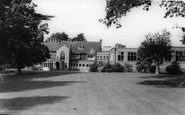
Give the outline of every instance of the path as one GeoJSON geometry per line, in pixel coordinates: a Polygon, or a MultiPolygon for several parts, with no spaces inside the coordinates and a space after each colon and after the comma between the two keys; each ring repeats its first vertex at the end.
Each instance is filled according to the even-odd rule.
{"type": "Polygon", "coordinates": [[[138,84],[136,84],[144,79],[141,78],[149,74],[125,73],[76,73],[74,74],[69,74],[44,77],[40,77],[31,79],[27,79],[23,81],[17,81],[16,85],[10,88],[5,88],[11,86],[11,84],[6,83],[1,83],[0,87],[7,89],[10,91],[0,90],[0,114],[36,115],[185,115],[185,88],[160,88],[138,84]]]}

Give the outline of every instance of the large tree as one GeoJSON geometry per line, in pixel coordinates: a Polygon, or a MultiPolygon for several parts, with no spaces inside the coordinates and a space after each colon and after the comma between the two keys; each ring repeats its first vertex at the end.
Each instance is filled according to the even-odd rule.
{"type": "Polygon", "coordinates": [[[48,33],[48,28],[47,24],[41,24],[42,19],[43,20],[48,20],[53,17],[52,16],[44,15],[35,12],[35,9],[36,5],[31,1],[33,0],[0,0],[0,50],[1,58],[5,60],[4,62],[11,64],[13,67],[17,68],[18,72],[18,73],[22,73],[20,69],[26,66],[32,66],[33,64],[37,64],[42,62],[49,58],[49,51],[47,47],[42,44],[43,40],[43,36],[44,32],[48,33]]]}
{"type": "Polygon", "coordinates": [[[62,41],[66,41],[70,39],[66,33],[64,32],[61,33],[59,32],[55,33],[54,33],[49,37],[52,38],[57,38],[57,39],[62,41]]]}
{"type": "Polygon", "coordinates": [[[75,37],[71,40],[73,41],[87,41],[83,33],[78,34],[76,37],[75,37]]]}
{"type": "Polygon", "coordinates": [[[145,62],[149,62],[147,63],[153,64],[151,63],[155,64],[156,68],[156,74],[160,73],[159,72],[159,68],[161,64],[163,64],[164,59],[167,54],[170,54],[171,50],[171,41],[170,39],[171,35],[168,31],[164,30],[163,29],[162,33],[157,32],[159,33],[150,34],[146,35],[146,40],[142,42],[140,47],[138,49],[138,62],[140,63],[145,62]]]}
{"type": "MultiPolygon", "coordinates": [[[[101,21],[103,23],[109,27],[113,24],[117,25],[117,28],[121,27],[120,21],[121,17],[123,17],[127,15],[133,8],[139,7],[143,7],[144,10],[148,11],[151,5],[158,4],[161,8],[165,8],[166,10],[165,15],[164,13],[164,18],[176,16],[177,17],[185,17],[185,5],[184,1],[178,1],[162,0],[158,1],[160,0],[106,0],[107,6],[106,4],[105,12],[106,10],[106,15],[104,19],[100,19],[100,23],[101,21]]],[[[181,39],[182,43],[185,43],[185,39],[183,38],[181,39]]],[[[181,27],[183,32],[185,32],[185,27],[181,27]]]]}

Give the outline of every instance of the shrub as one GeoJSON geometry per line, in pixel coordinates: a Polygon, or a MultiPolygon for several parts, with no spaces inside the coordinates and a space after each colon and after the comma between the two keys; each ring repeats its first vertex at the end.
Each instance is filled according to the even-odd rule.
{"type": "Polygon", "coordinates": [[[151,73],[155,73],[156,67],[157,66],[153,65],[149,68],[149,72],[151,73]]]}
{"type": "Polygon", "coordinates": [[[124,66],[125,71],[128,72],[132,72],[133,70],[133,65],[128,63],[125,63],[124,66]]]}
{"type": "Polygon", "coordinates": [[[98,72],[98,65],[95,61],[91,66],[90,68],[90,72],[98,72]]]}
{"type": "Polygon", "coordinates": [[[112,65],[110,63],[106,63],[103,67],[104,68],[100,71],[103,72],[112,72],[112,65]]]}
{"type": "Polygon", "coordinates": [[[124,66],[120,65],[122,64],[117,63],[113,65],[112,68],[112,72],[124,72],[124,66]]]}
{"type": "Polygon", "coordinates": [[[170,74],[179,74],[183,73],[179,64],[177,61],[174,61],[170,64],[172,65],[167,66],[165,70],[170,74]]]}
{"type": "Polygon", "coordinates": [[[136,65],[136,70],[139,72],[149,72],[150,64],[148,62],[144,61],[140,62],[137,62],[136,65]]]}

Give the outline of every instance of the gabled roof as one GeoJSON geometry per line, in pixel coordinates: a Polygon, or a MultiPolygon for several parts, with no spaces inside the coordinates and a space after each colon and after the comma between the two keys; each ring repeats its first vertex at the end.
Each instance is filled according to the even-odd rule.
{"type": "Polygon", "coordinates": [[[56,50],[58,50],[61,46],[66,45],[67,48],[70,49],[70,41],[62,41],[59,46],[58,46],[56,50]]]}
{"type": "Polygon", "coordinates": [[[100,42],[87,42],[77,41],[73,41],[72,44],[72,50],[71,48],[72,52],[73,53],[75,54],[88,53],[86,52],[92,48],[96,51],[101,51],[101,46],[100,42]],[[80,44],[83,44],[84,48],[83,50],[78,50],[78,48],[80,44]]]}
{"type": "Polygon", "coordinates": [[[99,42],[90,42],[76,41],[70,42],[72,41],[62,41],[59,43],[43,43],[44,45],[48,47],[49,51],[53,51],[56,52],[61,46],[65,45],[70,49],[72,53],[77,54],[79,54],[84,53],[84,54],[88,52],[88,50],[93,49],[98,52],[99,51],[101,51],[101,43],[99,42]],[[84,48],[80,50],[77,48],[81,45],[83,45],[84,48]]]}
{"type": "Polygon", "coordinates": [[[49,51],[56,51],[59,46],[62,44],[60,43],[43,43],[44,45],[48,47],[49,51]]]}
{"type": "Polygon", "coordinates": [[[64,45],[66,45],[69,49],[70,47],[70,41],[63,41],[60,43],[43,43],[44,45],[48,47],[49,51],[57,51],[57,49],[64,45]]]}

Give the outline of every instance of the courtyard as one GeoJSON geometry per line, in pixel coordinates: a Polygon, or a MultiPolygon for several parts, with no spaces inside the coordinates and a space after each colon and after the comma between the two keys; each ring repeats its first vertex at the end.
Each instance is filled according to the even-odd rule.
{"type": "Polygon", "coordinates": [[[23,76],[18,78],[15,76],[10,77],[6,80],[0,82],[0,114],[5,115],[185,115],[185,87],[178,87],[179,81],[184,75],[169,75],[165,74],[156,76],[157,75],[146,73],[92,73],[70,72],[26,72],[23,76]]]}

